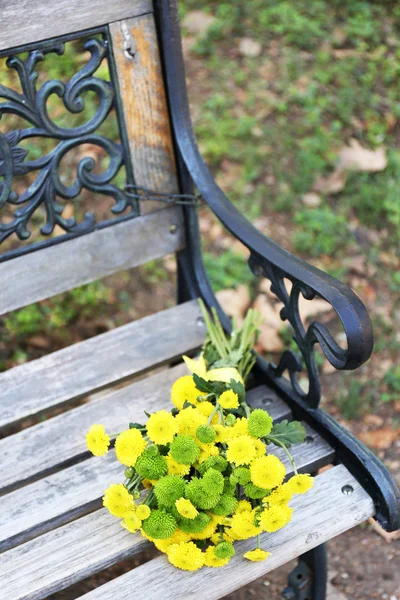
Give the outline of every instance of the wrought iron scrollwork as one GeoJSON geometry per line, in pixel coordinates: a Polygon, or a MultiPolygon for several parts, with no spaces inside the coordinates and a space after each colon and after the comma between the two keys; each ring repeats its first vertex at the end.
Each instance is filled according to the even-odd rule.
{"type": "Polygon", "coordinates": [[[273,376],[277,378],[288,372],[291,385],[295,392],[306,401],[312,407],[317,407],[321,397],[321,390],[319,374],[315,356],[314,344],[319,343],[321,349],[332,365],[339,369],[343,368],[346,364],[348,351],[339,346],[327,327],[322,322],[314,321],[305,329],[299,310],[299,299],[301,294],[306,300],[313,300],[317,294],[310,286],[288,275],[280,268],[263,258],[252,254],[249,259],[249,267],[255,275],[263,276],[271,281],[271,290],[283,304],[280,314],[282,320],[288,322],[293,329],[293,338],[299,350],[300,354],[290,349],[284,350],[277,365],[270,363],[269,368],[273,376]],[[308,374],[309,386],[308,392],[304,391],[298,382],[298,375],[303,369],[303,363],[308,374]],[[292,285],[290,292],[285,283],[285,279],[291,281],[292,285]]]}
{"type": "MultiPolygon", "coordinates": [[[[59,41],[29,50],[26,56],[20,54],[9,57],[6,62],[7,67],[16,71],[21,87],[22,93],[0,84],[0,118],[7,114],[19,117],[27,124],[26,128],[0,133],[0,209],[14,206],[13,217],[0,224],[0,243],[14,233],[22,240],[30,237],[30,220],[40,206],[45,209],[45,222],[40,232],[47,237],[52,233],[56,224],[68,233],[80,233],[94,228],[96,221],[95,213],[90,212],[78,223],[75,218],[63,218],[60,199],[71,200],[77,197],[84,188],[113,198],[115,202],[110,211],[119,215],[128,209],[137,215],[137,202],[112,182],[123,165],[130,174],[129,153],[123,143],[118,143],[95,132],[114,108],[118,111],[117,98],[112,76],[110,82],[94,74],[104,59],[110,63],[109,44],[104,31],[84,41],[82,48],[90,53],[89,61],[66,83],[59,80],[47,80],[39,88],[37,67],[47,54],[54,53],[60,56],[64,54],[65,42],[59,41]],[[65,155],[82,144],[92,144],[103,150],[108,158],[108,165],[102,173],[95,172],[96,162],[92,156],[84,156],[78,163],[74,181],[69,186],[63,183],[60,176],[60,164],[65,155]],[[81,113],[85,107],[84,95],[91,91],[97,98],[95,113],[83,124],[69,128],[58,125],[49,114],[48,103],[50,96],[55,95],[62,99],[64,109],[72,114],[81,113]],[[30,138],[46,138],[55,141],[55,148],[36,159],[29,161],[28,150],[19,144],[30,138]],[[13,176],[32,174],[36,176],[21,194],[13,190],[13,176]]],[[[122,120],[118,114],[121,135],[122,120]]],[[[133,183],[132,177],[128,177],[127,183],[133,183]]]]}

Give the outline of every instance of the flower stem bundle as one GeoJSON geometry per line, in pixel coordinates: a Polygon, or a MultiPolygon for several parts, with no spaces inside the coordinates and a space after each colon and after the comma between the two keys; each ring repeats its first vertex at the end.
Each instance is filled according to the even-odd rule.
{"type": "MultiPolygon", "coordinates": [[[[201,302],[201,307],[207,328],[207,336],[198,359],[183,357],[190,373],[177,379],[171,389],[172,411],[163,410],[150,414],[146,424],[133,423],[115,438],[115,456],[125,467],[125,482],[111,485],[104,493],[103,503],[110,513],[121,520],[121,525],[131,533],[140,533],[166,554],[170,563],[181,569],[194,571],[202,567],[220,567],[226,565],[235,553],[234,541],[255,538],[255,548],[243,555],[247,560],[264,561],[270,554],[260,546],[260,534],[274,532],[288,524],[294,511],[289,504],[294,495],[304,493],[312,487],[312,477],[297,472],[289,447],[304,440],[305,431],[300,423],[283,421],[275,425],[268,412],[247,406],[245,384],[255,361],[253,349],[261,320],[255,311],[249,310],[240,328],[234,325],[230,335],[224,331],[215,310],[209,314],[201,302]],[[270,443],[283,449],[294,469],[294,476],[288,478],[285,466],[277,456],[266,450],[270,443]]],[[[102,425],[92,425],[86,436],[88,448],[96,456],[104,455],[109,450],[110,438],[102,425]]]]}

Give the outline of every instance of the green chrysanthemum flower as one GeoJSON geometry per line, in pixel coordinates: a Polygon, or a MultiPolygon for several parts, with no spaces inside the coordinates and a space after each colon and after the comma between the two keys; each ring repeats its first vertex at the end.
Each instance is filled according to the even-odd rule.
{"type": "Polygon", "coordinates": [[[139,456],[135,464],[135,471],[142,477],[152,480],[162,478],[167,472],[167,465],[163,457],[159,455],[158,450],[156,446],[150,446],[145,450],[141,456],[139,456]]]}
{"type": "Polygon", "coordinates": [[[234,496],[223,494],[220,499],[217,505],[213,508],[212,512],[217,515],[222,516],[227,516],[233,513],[236,509],[238,505],[238,501],[234,496]]]}
{"type": "Polygon", "coordinates": [[[206,493],[220,494],[223,492],[224,484],[224,478],[222,474],[214,468],[209,468],[203,476],[202,480],[206,493]]]}
{"type": "Polygon", "coordinates": [[[198,458],[200,454],[200,450],[193,438],[187,435],[178,434],[175,438],[171,444],[170,448],[170,452],[175,461],[181,464],[185,464],[192,465],[198,458]]]}
{"type": "Polygon", "coordinates": [[[145,533],[149,536],[155,539],[165,539],[173,535],[177,527],[177,523],[173,516],[164,510],[161,509],[157,510],[152,510],[150,516],[142,522],[142,526],[145,533]]]}
{"type": "Polygon", "coordinates": [[[230,558],[235,554],[235,550],[233,544],[229,542],[224,541],[219,543],[215,546],[214,552],[215,556],[220,559],[225,559],[230,558]]]}
{"type": "Polygon", "coordinates": [[[199,465],[198,470],[202,476],[208,469],[212,468],[222,473],[227,468],[228,464],[227,460],[223,456],[220,455],[216,456],[211,456],[205,461],[199,465]]]}
{"type": "Polygon", "coordinates": [[[245,489],[245,494],[250,498],[255,499],[259,499],[269,494],[270,490],[261,488],[257,486],[251,482],[250,482],[245,486],[244,491],[245,489]]]}
{"type": "Polygon", "coordinates": [[[201,533],[206,528],[210,521],[210,517],[207,514],[200,512],[194,519],[180,518],[178,522],[178,525],[181,530],[187,533],[201,533]]]}
{"type": "Polygon", "coordinates": [[[231,481],[230,478],[225,478],[224,484],[223,493],[228,495],[232,495],[235,493],[236,489],[236,481],[231,481]]]}
{"type": "Polygon", "coordinates": [[[257,438],[261,438],[269,434],[272,429],[273,421],[270,415],[265,411],[261,409],[255,409],[250,415],[248,419],[248,430],[250,435],[257,438]]]}
{"type": "Polygon", "coordinates": [[[220,498],[220,494],[218,494],[213,490],[207,491],[202,480],[194,478],[187,484],[185,494],[187,499],[188,499],[198,508],[206,510],[212,509],[218,502],[220,498]]]}
{"type": "Polygon", "coordinates": [[[159,505],[162,506],[171,507],[175,505],[176,500],[184,496],[186,483],[184,479],[176,475],[168,475],[158,480],[154,487],[154,491],[159,505]]]}
{"type": "Polygon", "coordinates": [[[206,444],[211,443],[215,440],[216,436],[216,433],[214,429],[210,426],[206,424],[200,424],[196,431],[196,438],[202,443],[206,444]]]}
{"type": "Polygon", "coordinates": [[[230,413],[226,416],[225,420],[225,424],[228,426],[233,426],[236,421],[236,418],[234,414],[230,413]]]}
{"type": "Polygon", "coordinates": [[[240,485],[245,485],[249,482],[251,478],[250,471],[248,468],[244,467],[239,467],[234,470],[233,475],[233,476],[240,485]]]}

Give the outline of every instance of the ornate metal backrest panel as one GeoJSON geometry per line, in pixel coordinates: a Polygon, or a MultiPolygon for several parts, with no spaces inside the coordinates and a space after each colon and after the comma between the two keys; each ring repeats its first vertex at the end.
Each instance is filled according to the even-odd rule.
{"type": "Polygon", "coordinates": [[[0,53],[0,261],[92,230],[138,214],[138,201],[124,192],[125,184],[134,184],[128,145],[120,103],[112,50],[107,26],[90,30],[0,53]]]}

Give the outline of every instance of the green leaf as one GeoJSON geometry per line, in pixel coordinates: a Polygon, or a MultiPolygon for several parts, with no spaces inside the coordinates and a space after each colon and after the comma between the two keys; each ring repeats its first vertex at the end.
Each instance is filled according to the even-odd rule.
{"type": "Polygon", "coordinates": [[[144,411],[145,415],[149,418],[150,418],[151,414],[146,411],[144,411]]]}
{"type": "Polygon", "coordinates": [[[266,436],[270,442],[274,443],[274,438],[282,443],[287,447],[289,447],[293,444],[300,443],[304,441],[306,434],[304,426],[298,421],[294,421],[288,422],[288,420],[284,420],[274,425],[270,434],[271,435],[266,436]]]}
{"type": "Polygon", "coordinates": [[[241,403],[243,403],[245,399],[245,395],[246,395],[245,389],[242,383],[237,381],[231,378],[230,383],[230,387],[233,391],[235,393],[238,395],[239,401],[241,403]]]}
{"type": "Polygon", "coordinates": [[[129,423],[129,429],[144,429],[144,426],[141,424],[134,422],[136,423],[131,423],[133,422],[129,423]]]}
{"type": "Polygon", "coordinates": [[[185,409],[191,407],[195,408],[195,405],[186,400],[183,405],[183,409],[185,409]]]}
{"type": "Polygon", "coordinates": [[[212,393],[214,392],[213,388],[211,384],[201,377],[194,373],[193,375],[193,379],[197,389],[202,392],[205,393],[212,393]]]}

